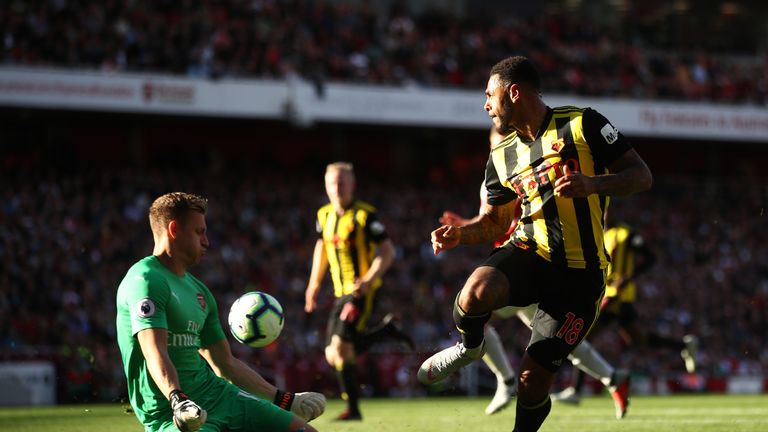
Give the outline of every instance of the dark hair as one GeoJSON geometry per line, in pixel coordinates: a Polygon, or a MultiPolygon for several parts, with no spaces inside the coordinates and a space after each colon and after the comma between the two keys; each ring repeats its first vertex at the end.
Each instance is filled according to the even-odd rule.
{"type": "Polygon", "coordinates": [[[181,220],[187,215],[189,211],[195,211],[205,215],[208,205],[207,200],[200,196],[188,193],[180,192],[172,192],[158,197],[151,205],[149,211],[149,219],[152,230],[156,235],[162,232],[171,220],[181,220]]]}
{"type": "Polygon", "coordinates": [[[541,79],[538,71],[531,61],[526,56],[513,56],[500,61],[493,66],[490,71],[490,76],[498,74],[502,83],[508,85],[515,83],[522,85],[526,85],[538,92],[541,86],[541,79]]]}

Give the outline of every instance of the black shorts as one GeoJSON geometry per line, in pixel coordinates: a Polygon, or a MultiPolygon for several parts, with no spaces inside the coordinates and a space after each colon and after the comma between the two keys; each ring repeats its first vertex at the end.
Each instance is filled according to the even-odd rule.
{"type": "Polygon", "coordinates": [[[538,302],[538,309],[532,323],[532,334],[527,350],[529,356],[544,367],[551,371],[557,371],[569,354],[586,336],[598,317],[600,302],[605,290],[605,275],[602,269],[576,269],[554,265],[535,253],[509,245],[494,250],[480,266],[491,266],[503,272],[509,281],[510,289],[509,306],[526,306],[538,302]]]}
{"type": "Polygon", "coordinates": [[[599,320],[600,324],[607,324],[614,321],[618,322],[619,326],[623,328],[627,328],[638,319],[639,315],[633,303],[627,302],[619,302],[615,307],[611,307],[612,305],[602,311],[599,320]]]}
{"type": "Polygon", "coordinates": [[[342,340],[354,343],[360,333],[366,330],[368,322],[375,308],[376,291],[371,291],[366,296],[357,298],[350,294],[339,297],[335,300],[327,325],[326,338],[326,344],[329,345],[333,335],[339,335],[342,340]]]}

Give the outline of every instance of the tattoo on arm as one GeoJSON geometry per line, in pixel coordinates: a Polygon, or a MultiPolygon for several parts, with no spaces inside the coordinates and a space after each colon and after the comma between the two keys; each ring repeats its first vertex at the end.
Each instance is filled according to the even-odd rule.
{"type": "Polygon", "coordinates": [[[650,171],[645,163],[635,151],[631,149],[620,158],[608,167],[611,174],[601,175],[593,177],[595,184],[595,192],[601,195],[619,196],[628,195],[645,190],[649,189],[652,183],[652,176],[650,171]]]}
{"type": "Polygon", "coordinates": [[[484,206],[483,211],[473,222],[460,228],[461,232],[461,244],[469,245],[474,244],[481,244],[491,241],[504,234],[509,228],[514,217],[515,201],[499,206],[487,204],[484,206]]]}

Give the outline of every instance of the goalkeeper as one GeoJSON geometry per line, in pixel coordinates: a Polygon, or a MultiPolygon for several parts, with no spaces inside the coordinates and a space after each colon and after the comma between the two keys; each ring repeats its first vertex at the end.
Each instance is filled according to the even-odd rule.
{"type": "Polygon", "coordinates": [[[177,192],[164,195],[156,199],[149,209],[149,218],[155,244],[153,254],[134,264],[127,273],[117,290],[117,337],[124,365],[131,406],[146,431],[223,431],[228,430],[251,431],[315,431],[307,422],[322,414],[325,408],[325,397],[318,392],[293,393],[280,390],[269,383],[258,373],[233,356],[219,320],[216,301],[207,287],[186,270],[199,262],[209,246],[205,218],[207,200],[195,195],[177,192]]]}

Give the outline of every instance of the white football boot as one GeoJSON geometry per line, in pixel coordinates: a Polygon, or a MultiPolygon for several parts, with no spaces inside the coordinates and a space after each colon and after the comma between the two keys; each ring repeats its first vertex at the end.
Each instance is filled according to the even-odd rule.
{"type": "Polygon", "coordinates": [[[486,408],[484,412],[488,415],[491,415],[501,411],[509,405],[517,393],[517,378],[512,385],[508,385],[502,381],[498,382],[495,394],[492,400],[486,408]]]}
{"type": "Polygon", "coordinates": [[[423,362],[417,373],[418,381],[424,384],[432,384],[443,380],[461,368],[481,358],[485,352],[485,342],[483,341],[480,346],[474,348],[468,349],[460,342],[453,346],[443,350],[435,354],[423,362]]]}
{"type": "Polygon", "coordinates": [[[573,386],[566,388],[559,392],[551,395],[552,400],[563,403],[574,405],[578,405],[580,402],[580,395],[573,386]]]}

